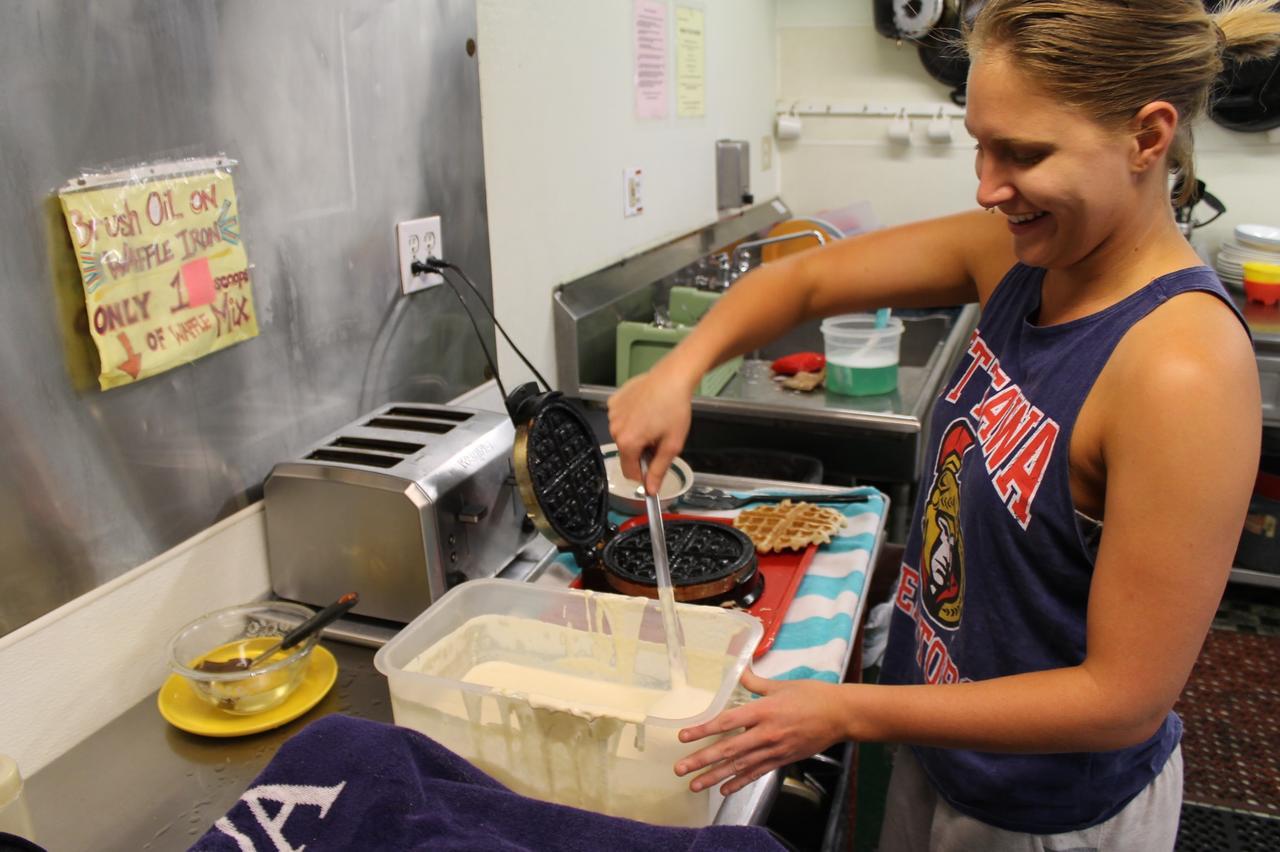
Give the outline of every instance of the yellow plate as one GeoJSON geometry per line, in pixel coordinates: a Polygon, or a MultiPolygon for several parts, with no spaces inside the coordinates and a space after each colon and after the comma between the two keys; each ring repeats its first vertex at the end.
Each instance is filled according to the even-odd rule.
{"type": "Polygon", "coordinates": [[[257,733],[274,728],[293,720],[312,708],[325,696],[336,680],[338,664],[332,653],[317,644],[310,654],[310,663],[301,683],[290,697],[274,708],[253,715],[236,715],[223,712],[201,699],[181,675],[171,674],[159,691],[157,702],[161,715],[177,728],[196,734],[214,737],[232,737],[257,733]]]}

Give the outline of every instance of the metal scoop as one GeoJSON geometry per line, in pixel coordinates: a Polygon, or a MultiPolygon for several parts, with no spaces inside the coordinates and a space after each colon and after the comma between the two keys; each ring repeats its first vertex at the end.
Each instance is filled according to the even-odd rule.
{"type": "Polygon", "coordinates": [[[202,660],[195,668],[202,671],[218,673],[251,670],[260,666],[281,650],[286,650],[301,642],[313,633],[321,629],[348,611],[358,603],[359,597],[356,592],[346,594],[315,615],[300,624],[252,659],[241,657],[220,661],[202,660]]]}
{"type": "MultiPolygon", "coordinates": [[[[639,487],[644,493],[655,566],[659,588],[671,586],[671,577],[661,505],[657,495],[648,493],[643,484],[639,487]]],[[[643,478],[647,480],[649,455],[645,454],[639,461],[643,478]]]]}
{"type": "MultiPolygon", "coordinates": [[[[669,662],[672,674],[672,685],[684,684],[686,672],[683,654],[684,639],[680,623],[675,611],[675,601],[661,507],[659,497],[646,491],[645,498],[659,599],[667,642],[669,662]]],[[[644,452],[640,460],[642,481],[647,480],[650,455],[644,452]]]]}

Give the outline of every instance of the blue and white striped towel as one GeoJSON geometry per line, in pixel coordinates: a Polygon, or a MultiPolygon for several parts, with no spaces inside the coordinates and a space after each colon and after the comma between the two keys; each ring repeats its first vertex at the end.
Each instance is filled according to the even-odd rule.
{"type": "MultiPolygon", "coordinates": [[[[843,668],[856,628],[853,619],[863,595],[873,550],[884,525],[887,498],[875,488],[854,489],[869,494],[867,502],[822,504],[820,498],[812,501],[835,509],[846,515],[846,521],[830,543],[819,547],[787,611],[770,650],[752,664],[753,671],[760,676],[778,679],[814,679],[837,683],[843,679],[843,668]]],[[[726,511],[695,510],[696,515],[710,517],[732,517],[749,506],[726,511]]],[[[574,572],[579,571],[571,555],[562,554],[558,559],[574,572]]],[[[610,513],[611,522],[620,524],[631,516],[610,513]]],[[[740,496],[750,496],[751,492],[738,492],[740,496]]]]}

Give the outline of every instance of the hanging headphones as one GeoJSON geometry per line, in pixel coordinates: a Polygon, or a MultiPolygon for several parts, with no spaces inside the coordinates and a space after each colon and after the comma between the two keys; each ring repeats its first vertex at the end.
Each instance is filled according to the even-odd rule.
{"type": "Polygon", "coordinates": [[[914,41],[923,67],[932,78],[952,88],[951,100],[960,106],[964,104],[969,61],[962,42],[962,27],[972,22],[986,0],[873,0],[875,27],[880,34],[891,39],[914,41]]]}
{"type": "Polygon", "coordinates": [[[886,37],[897,40],[905,39],[912,40],[923,38],[942,16],[944,0],[873,0],[874,21],[877,32],[886,37]]]}
{"type": "Polygon", "coordinates": [[[895,29],[905,38],[916,40],[923,38],[937,25],[944,11],[944,0],[893,0],[893,20],[895,29]]]}

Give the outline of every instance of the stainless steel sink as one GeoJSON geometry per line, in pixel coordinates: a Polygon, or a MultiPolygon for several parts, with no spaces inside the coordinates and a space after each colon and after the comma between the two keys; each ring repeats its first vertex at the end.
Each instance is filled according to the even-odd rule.
{"type": "MultiPolygon", "coordinates": [[[[819,322],[807,323],[744,360],[736,376],[715,396],[696,396],[693,402],[694,425],[689,437],[689,448],[743,448],[805,453],[821,460],[828,471],[843,471],[863,481],[915,483],[922,466],[922,439],[939,389],[961,356],[979,315],[977,305],[956,308],[896,311],[904,321],[897,386],[893,393],[863,397],[842,396],[823,388],[809,393],[790,391],[771,379],[770,360],[795,351],[824,351],[819,322]]],[[[554,295],[558,388],[568,396],[602,409],[616,388],[616,328],[622,320],[643,320],[652,316],[660,284],[713,249],[757,236],[791,214],[776,198],[744,213],[561,286],[554,295]]],[[[906,493],[893,498],[908,508],[906,493]]]]}
{"type": "Polygon", "coordinates": [[[824,351],[819,322],[807,323],[748,357],[735,377],[715,397],[697,396],[694,405],[695,413],[700,410],[742,414],[753,412],[776,419],[826,422],[903,433],[919,433],[945,372],[963,347],[977,316],[977,306],[905,311],[898,314],[905,323],[900,353],[897,389],[892,393],[854,398],[823,390],[807,393],[790,391],[771,380],[770,361],[779,356],[801,351],[824,351]]]}

